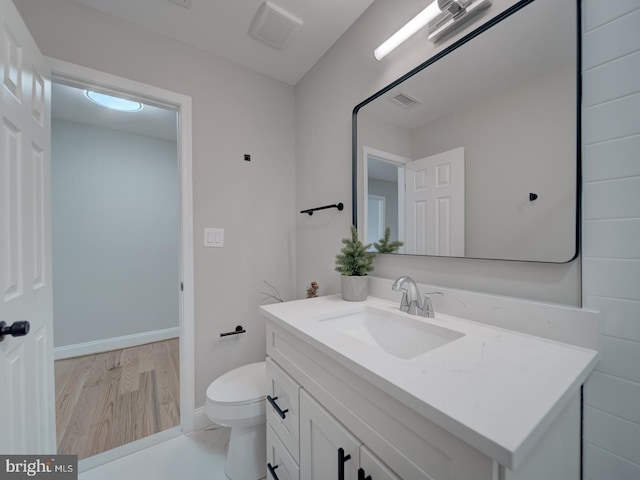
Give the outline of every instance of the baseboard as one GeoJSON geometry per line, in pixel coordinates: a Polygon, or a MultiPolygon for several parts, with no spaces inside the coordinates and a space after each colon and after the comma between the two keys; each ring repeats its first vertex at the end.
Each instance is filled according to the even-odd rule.
{"type": "Polygon", "coordinates": [[[206,428],[215,427],[220,427],[210,420],[206,415],[204,406],[195,409],[194,416],[195,431],[201,430],[206,428]]]}
{"type": "Polygon", "coordinates": [[[123,445],[78,461],[78,471],[82,473],[100,466],[159,444],[177,437],[183,434],[180,426],[178,426],[123,445]]]}
{"type": "Polygon", "coordinates": [[[180,333],[180,327],[166,329],[106,339],[53,348],[54,358],[56,360],[93,354],[130,347],[143,344],[179,337],[180,333]]]}

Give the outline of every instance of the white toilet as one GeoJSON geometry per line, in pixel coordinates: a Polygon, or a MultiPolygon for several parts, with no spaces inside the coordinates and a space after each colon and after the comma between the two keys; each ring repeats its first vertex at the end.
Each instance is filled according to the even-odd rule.
{"type": "Polygon", "coordinates": [[[266,370],[265,361],[239,367],[224,374],[212,382],[207,389],[205,411],[209,419],[222,426],[231,427],[231,434],[228,446],[225,468],[226,476],[232,480],[258,480],[266,477],[266,408],[265,404],[266,388],[266,370]]]}

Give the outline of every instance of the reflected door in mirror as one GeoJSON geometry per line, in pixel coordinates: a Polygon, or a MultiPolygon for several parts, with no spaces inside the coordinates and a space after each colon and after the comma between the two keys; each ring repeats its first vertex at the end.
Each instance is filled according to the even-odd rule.
{"type": "Polygon", "coordinates": [[[406,167],[406,210],[407,218],[406,253],[423,255],[464,256],[465,252],[465,203],[464,148],[459,148],[424,158],[409,163],[406,167]]]}

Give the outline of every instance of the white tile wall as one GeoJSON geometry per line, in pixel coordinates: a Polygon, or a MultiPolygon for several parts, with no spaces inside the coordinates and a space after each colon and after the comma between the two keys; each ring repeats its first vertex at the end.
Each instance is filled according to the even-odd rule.
{"type": "Polygon", "coordinates": [[[640,74],[640,52],[627,55],[603,65],[591,69],[585,73],[583,80],[584,88],[590,92],[589,98],[585,98],[583,103],[585,107],[593,106],[611,99],[623,97],[627,95],[631,95],[637,92],[637,79],[640,74]]]}
{"type": "Polygon", "coordinates": [[[606,319],[601,322],[600,329],[601,334],[614,337],[640,342],[640,321],[638,318],[638,312],[640,312],[640,302],[636,301],[594,296],[593,295],[586,298],[591,308],[606,313],[606,319]]]}
{"type": "MultiPolygon", "coordinates": [[[[586,145],[609,140],[633,135],[638,133],[636,128],[640,119],[640,95],[634,94],[618,99],[598,104],[591,107],[587,107],[589,111],[588,121],[585,121],[583,125],[584,140],[586,145]],[[611,119],[617,119],[613,123],[611,119]]],[[[640,22],[640,15],[638,15],[638,22],[640,22]]]]}
{"type": "Polygon", "coordinates": [[[590,406],[636,423],[640,424],[640,388],[640,384],[603,373],[595,372],[590,379],[590,381],[586,388],[586,404],[590,406]]]}
{"type": "Polygon", "coordinates": [[[589,472],[589,477],[586,473],[583,480],[588,480],[607,479],[611,480],[626,479],[637,479],[637,466],[616,455],[606,451],[592,444],[585,445],[585,472],[589,472]]]}
{"type": "Polygon", "coordinates": [[[583,255],[590,258],[638,259],[640,259],[640,251],[634,243],[627,240],[631,238],[640,239],[640,219],[636,218],[623,218],[625,219],[595,221],[585,222],[583,232],[584,236],[583,249],[583,255]]]}
{"type": "Polygon", "coordinates": [[[583,168],[583,181],[588,182],[599,180],[604,180],[618,178],[631,177],[640,175],[640,163],[636,152],[640,151],[640,135],[639,135],[614,140],[590,145],[583,148],[583,156],[582,160],[583,168]]]}
{"type": "MultiPolygon", "coordinates": [[[[629,2],[630,10],[620,16],[609,21],[597,24],[592,24],[590,29],[584,29],[583,44],[583,69],[587,70],[635,52],[640,48],[640,38],[638,34],[637,23],[640,17],[640,11],[637,1],[629,2]]],[[[584,18],[589,18],[589,12],[591,8],[605,9],[610,5],[619,4],[612,8],[619,13],[623,12],[616,7],[622,2],[617,1],[587,0],[583,3],[586,14],[584,18]]],[[[601,20],[609,20],[603,16],[601,20]]]]}
{"type": "MultiPolygon", "coordinates": [[[[602,335],[600,341],[600,355],[598,371],[635,382],[640,383],[640,345],[638,342],[619,339],[602,335]]],[[[602,314],[606,323],[606,312],[602,314]]],[[[640,442],[637,449],[640,451],[640,442]]]]}
{"type": "Polygon", "coordinates": [[[583,305],[602,312],[600,331],[601,361],[585,387],[585,417],[584,476],[586,480],[640,480],[640,0],[583,0],[583,288],[583,305]]]}
{"type": "Polygon", "coordinates": [[[638,0],[615,0],[611,1],[593,0],[583,0],[583,13],[585,30],[590,31],[615,19],[623,16],[636,9],[640,6],[638,0]]]}
{"type": "MultiPolygon", "coordinates": [[[[583,277],[583,295],[598,295],[617,298],[630,299],[634,299],[634,296],[639,296],[640,284],[640,261],[634,259],[624,260],[626,259],[586,258],[583,259],[583,267],[589,271],[589,275],[583,277]]],[[[629,237],[628,241],[633,240],[629,237]]]]}
{"type": "MultiPolygon", "coordinates": [[[[637,465],[640,463],[640,425],[591,407],[587,406],[584,410],[586,419],[584,429],[585,436],[590,437],[594,439],[593,443],[597,446],[609,452],[616,452],[620,456],[637,465]]],[[[588,477],[591,474],[587,472],[588,477]]]]}

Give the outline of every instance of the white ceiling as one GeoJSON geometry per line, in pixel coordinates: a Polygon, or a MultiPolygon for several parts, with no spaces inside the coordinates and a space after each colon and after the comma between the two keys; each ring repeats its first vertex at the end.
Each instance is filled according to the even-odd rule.
{"type": "MultiPolygon", "coordinates": [[[[248,34],[248,30],[263,0],[191,0],[191,8],[186,9],[166,0],[76,0],[78,2],[160,34],[179,40],[293,85],[299,81],[304,75],[363,12],[374,0],[271,0],[271,3],[287,11],[303,21],[303,25],[286,48],[279,50],[263,43],[248,34]]],[[[172,141],[177,141],[176,112],[146,104],[142,111],[133,113],[116,112],[94,104],[86,98],[82,89],[53,82],[52,91],[52,114],[53,118],[172,141]]]]}
{"type": "Polygon", "coordinates": [[[97,105],[85,97],[83,89],[52,82],[52,119],[57,120],[63,120],[98,127],[112,129],[128,133],[147,136],[175,142],[177,138],[177,115],[175,111],[144,104],[142,110],[138,112],[119,112],[97,105]]]}
{"type": "Polygon", "coordinates": [[[286,48],[279,50],[263,43],[248,34],[251,23],[263,0],[192,0],[189,10],[165,0],[75,0],[80,3],[128,21],[152,31],[195,46],[295,86],[304,75],[371,4],[374,0],[270,0],[274,4],[303,21],[303,25],[286,48]]]}

